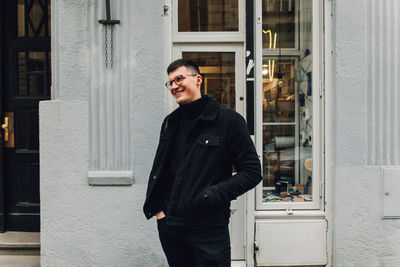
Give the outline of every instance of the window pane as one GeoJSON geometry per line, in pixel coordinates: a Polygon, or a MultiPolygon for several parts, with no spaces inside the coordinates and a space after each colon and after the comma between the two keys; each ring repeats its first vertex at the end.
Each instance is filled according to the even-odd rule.
{"type": "Polygon", "coordinates": [[[201,89],[202,94],[207,94],[215,99],[223,106],[230,108],[235,109],[235,52],[183,52],[181,56],[185,59],[190,59],[197,63],[203,76],[203,81],[201,89]]]}
{"type": "Polygon", "coordinates": [[[296,60],[292,58],[284,58],[268,57],[264,56],[263,61],[263,122],[295,122],[295,102],[296,98],[295,81],[295,68],[296,60]]]}
{"type": "Polygon", "coordinates": [[[263,2],[263,10],[262,8],[263,16],[263,48],[267,48],[271,49],[276,47],[283,48],[295,48],[296,35],[296,5],[298,1],[292,0],[268,0],[263,2]],[[276,46],[274,47],[274,40],[276,37],[276,46]],[[271,37],[273,41],[271,46],[271,37]]]}
{"type": "Polygon", "coordinates": [[[263,186],[263,202],[303,202],[312,201],[312,132],[313,128],[312,117],[312,39],[311,14],[312,0],[295,1],[291,0],[282,1],[268,0],[263,2],[263,32],[268,39],[263,38],[263,60],[262,64],[263,90],[263,186]],[[283,48],[296,48],[295,40],[299,41],[298,48],[295,52],[283,48]],[[299,29],[298,37],[294,36],[297,32],[293,29],[299,29]]]}
{"type": "Polygon", "coordinates": [[[18,0],[17,5],[17,20],[18,36],[21,37],[25,36],[25,9],[24,0],[18,0]]]}
{"type": "Polygon", "coordinates": [[[195,32],[230,31],[238,31],[239,26],[238,15],[238,0],[178,0],[178,32],[195,32]]]}

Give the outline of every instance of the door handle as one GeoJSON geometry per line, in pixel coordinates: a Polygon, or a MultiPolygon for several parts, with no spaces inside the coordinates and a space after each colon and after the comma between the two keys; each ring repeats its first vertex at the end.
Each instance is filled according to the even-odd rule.
{"type": "Polygon", "coordinates": [[[4,141],[7,142],[8,142],[9,138],[9,117],[5,116],[7,117],[4,117],[4,122],[1,127],[4,131],[4,141]]]}
{"type": "Polygon", "coordinates": [[[4,143],[4,147],[7,148],[14,148],[14,113],[12,112],[5,112],[4,115],[4,122],[5,123],[1,124],[1,127],[4,131],[4,139],[3,137],[4,143]]]}

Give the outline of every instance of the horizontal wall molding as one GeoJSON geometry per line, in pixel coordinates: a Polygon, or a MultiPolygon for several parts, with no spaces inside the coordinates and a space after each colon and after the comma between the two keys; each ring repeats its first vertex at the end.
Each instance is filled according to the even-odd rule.
{"type": "Polygon", "coordinates": [[[366,16],[365,21],[366,25],[367,47],[366,54],[367,72],[366,76],[367,104],[367,164],[379,166],[381,165],[392,166],[400,165],[400,106],[399,102],[400,92],[400,55],[399,50],[400,44],[399,40],[400,20],[400,1],[396,0],[388,0],[382,1],[368,0],[366,4],[366,16]]]}
{"type": "Polygon", "coordinates": [[[89,171],[88,174],[88,181],[89,185],[103,185],[101,186],[108,185],[132,185],[133,183],[133,173],[130,171],[89,171]]]}

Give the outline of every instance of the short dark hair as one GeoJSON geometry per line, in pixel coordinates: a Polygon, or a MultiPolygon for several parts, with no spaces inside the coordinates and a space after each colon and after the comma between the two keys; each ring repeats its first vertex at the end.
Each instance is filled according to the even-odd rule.
{"type": "Polygon", "coordinates": [[[170,64],[167,69],[167,74],[169,74],[178,68],[182,66],[189,67],[187,68],[192,68],[196,73],[197,74],[201,74],[198,66],[195,62],[189,59],[177,59],[170,64]]]}

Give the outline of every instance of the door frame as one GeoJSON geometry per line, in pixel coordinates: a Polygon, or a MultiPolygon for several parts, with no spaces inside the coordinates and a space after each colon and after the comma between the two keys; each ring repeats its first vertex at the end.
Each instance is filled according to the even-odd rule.
{"type": "MultiPolygon", "coordinates": [[[[0,139],[1,137],[0,144],[0,233],[5,232],[5,223],[4,202],[4,184],[3,161],[3,130],[0,130],[0,139]]],[[[0,4],[0,92],[3,91],[3,55],[2,56],[3,48],[3,25],[4,1],[1,1],[0,4]]],[[[4,117],[2,113],[2,104],[3,98],[1,92],[0,94],[0,124],[3,124],[4,117]]]]}

